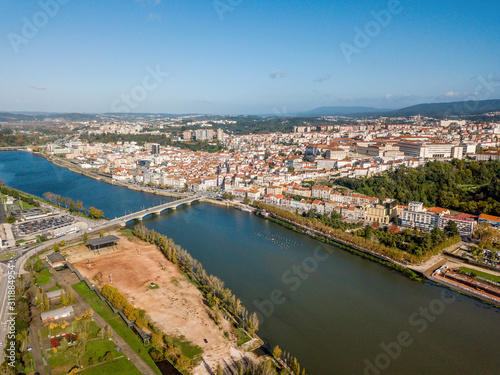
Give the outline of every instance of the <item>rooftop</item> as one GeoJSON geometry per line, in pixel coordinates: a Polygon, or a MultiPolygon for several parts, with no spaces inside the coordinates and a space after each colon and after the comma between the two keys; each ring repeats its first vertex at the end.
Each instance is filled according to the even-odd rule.
{"type": "Polygon", "coordinates": [[[109,235],[111,236],[102,237],[88,240],[87,243],[92,246],[97,246],[101,245],[106,244],[120,240],[120,238],[113,235],[109,235]]]}

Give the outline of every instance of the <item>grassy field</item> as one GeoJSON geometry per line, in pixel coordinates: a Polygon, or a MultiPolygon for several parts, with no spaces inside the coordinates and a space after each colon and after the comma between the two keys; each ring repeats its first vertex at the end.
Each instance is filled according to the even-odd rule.
{"type": "Polygon", "coordinates": [[[238,336],[237,345],[240,346],[251,340],[251,338],[247,335],[239,328],[235,329],[235,331],[238,336]]]}
{"type": "Polygon", "coordinates": [[[8,254],[4,254],[0,255],[0,259],[8,259],[16,255],[13,253],[6,253],[8,254]]]}
{"type": "Polygon", "coordinates": [[[182,354],[188,357],[191,361],[192,366],[195,367],[200,363],[202,359],[203,350],[200,346],[195,345],[188,341],[183,337],[175,337],[171,339],[175,345],[181,348],[182,354]]]}
{"type": "MultiPolygon", "coordinates": [[[[95,339],[87,342],[87,349],[82,361],[83,368],[89,368],[79,373],[98,374],[120,374],[129,375],[140,374],[136,367],[120,352],[116,352],[114,343],[106,339],[95,339]],[[113,362],[104,362],[103,358],[109,351],[113,357],[113,362]]],[[[53,375],[66,374],[76,363],[75,359],[71,352],[71,348],[64,341],[55,354],[52,350],[48,350],[47,354],[53,375]]]]}
{"type": "Polygon", "coordinates": [[[90,341],[87,345],[87,350],[83,362],[85,366],[85,364],[90,365],[89,360],[92,359],[94,363],[98,363],[103,356],[108,352],[112,352],[114,360],[117,357],[123,356],[124,353],[118,352],[114,349],[115,345],[112,341],[105,339],[98,339],[90,341]]]}
{"type": "Polygon", "coordinates": [[[79,374],[84,375],[99,375],[112,374],[137,375],[141,375],[141,373],[126,357],[122,357],[109,363],[102,364],[79,372],[79,374]]]}
{"type": "Polygon", "coordinates": [[[68,371],[75,364],[75,360],[73,356],[67,352],[68,344],[64,339],[55,354],[53,349],[47,350],[47,357],[53,374],[62,374],[68,371]]]}
{"type": "Polygon", "coordinates": [[[36,370],[33,359],[33,356],[31,352],[27,352],[24,356],[25,356],[25,366],[26,364],[25,371],[26,373],[35,372],[36,370]]]}
{"type": "Polygon", "coordinates": [[[460,270],[464,272],[490,280],[495,282],[500,283],[500,277],[488,273],[482,272],[477,270],[464,267],[460,267],[460,270]]]}
{"type": "Polygon", "coordinates": [[[94,292],[90,290],[84,282],[80,282],[72,286],[91,306],[132,348],[146,363],[149,367],[159,375],[161,375],[160,371],[149,354],[149,350],[152,346],[144,346],[141,339],[130,329],[128,328],[119,315],[114,315],[112,311],[107,304],[100,301],[100,300],[94,292]]]}
{"type": "Polygon", "coordinates": [[[36,278],[36,282],[38,286],[42,286],[50,283],[52,274],[51,273],[48,269],[45,269],[43,270],[37,274],[36,278]]]}

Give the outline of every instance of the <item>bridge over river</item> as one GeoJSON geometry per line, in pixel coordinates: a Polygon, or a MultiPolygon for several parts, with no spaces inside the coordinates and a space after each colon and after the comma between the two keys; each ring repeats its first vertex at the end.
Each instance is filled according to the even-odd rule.
{"type": "Polygon", "coordinates": [[[195,196],[178,200],[177,200],[149,208],[129,214],[111,220],[105,225],[107,226],[119,224],[124,225],[128,222],[134,220],[141,220],[145,217],[149,215],[160,215],[164,211],[168,209],[175,209],[182,205],[190,205],[195,202],[200,200],[204,198],[200,196],[195,196]]]}
{"type": "Polygon", "coordinates": [[[191,205],[191,203],[201,200],[204,197],[198,196],[191,197],[173,201],[167,203],[152,207],[139,211],[116,218],[109,221],[106,226],[114,225],[119,224],[124,225],[128,222],[134,220],[141,220],[145,217],[149,215],[160,215],[164,211],[168,209],[175,209],[182,205],[191,205]]]}

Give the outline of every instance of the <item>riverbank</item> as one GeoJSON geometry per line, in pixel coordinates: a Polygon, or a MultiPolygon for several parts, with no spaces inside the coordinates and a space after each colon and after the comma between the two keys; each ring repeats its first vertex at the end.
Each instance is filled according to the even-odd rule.
{"type": "Polygon", "coordinates": [[[178,193],[158,190],[145,187],[136,186],[118,181],[114,180],[108,176],[102,175],[80,167],[79,166],[64,159],[42,153],[33,152],[33,154],[41,157],[59,167],[67,169],[73,172],[96,180],[105,182],[111,185],[123,187],[135,191],[143,192],[145,193],[181,199],[191,196],[193,194],[178,193]]]}
{"type": "MultiPolygon", "coordinates": [[[[446,263],[446,259],[436,255],[427,260],[424,264],[411,266],[394,260],[384,256],[356,246],[355,245],[327,235],[315,230],[285,219],[281,218],[270,213],[266,216],[261,214],[259,216],[298,233],[306,235],[317,240],[334,246],[342,249],[366,259],[370,260],[392,269],[405,276],[411,279],[422,282],[426,279],[448,288],[482,301],[496,307],[500,308],[500,304],[489,296],[481,293],[478,293],[473,289],[451,283],[443,278],[433,276],[434,271],[446,263]]],[[[451,248],[455,247],[460,245],[452,245],[451,248]]]]}
{"type": "Polygon", "coordinates": [[[305,235],[325,243],[327,243],[362,257],[373,261],[395,270],[404,275],[414,280],[423,281],[425,277],[423,273],[413,270],[406,265],[395,261],[387,257],[374,253],[351,244],[324,234],[320,232],[282,218],[277,217],[270,213],[269,216],[259,215],[263,218],[274,222],[286,228],[305,235]]]}

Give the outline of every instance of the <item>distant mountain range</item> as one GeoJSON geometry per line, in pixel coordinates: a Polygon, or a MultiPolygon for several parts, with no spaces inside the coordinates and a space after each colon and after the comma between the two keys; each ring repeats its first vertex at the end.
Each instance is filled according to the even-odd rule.
{"type": "MultiPolygon", "coordinates": [[[[400,109],[380,109],[371,107],[353,106],[334,106],[320,107],[309,111],[287,115],[286,117],[311,117],[334,116],[343,116],[355,118],[370,117],[407,117],[419,115],[436,118],[457,117],[465,118],[490,112],[500,111],[500,99],[493,100],[473,101],[467,101],[440,103],[430,103],[414,105],[400,109]]],[[[41,121],[47,118],[54,119],[58,118],[73,121],[91,121],[99,118],[99,114],[69,113],[20,112],[0,112],[0,122],[41,121]]],[[[104,116],[133,117],[158,116],[164,115],[168,117],[176,117],[180,115],[166,114],[150,114],[146,113],[136,114],[133,113],[129,114],[107,113],[104,116]]],[[[206,115],[215,117],[217,115],[206,115]]]]}
{"type": "Polygon", "coordinates": [[[496,100],[473,101],[464,101],[444,103],[431,103],[415,105],[398,110],[390,112],[386,115],[391,116],[411,116],[418,115],[442,118],[450,116],[455,116],[464,117],[481,114],[489,112],[500,111],[500,99],[494,99],[496,100]]]}
{"type": "Polygon", "coordinates": [[[380,109],[364,107],[322,107],[314,109],[310,111],[301,113],[300,116],[308,117],[331,116],[366,117],[407,117],[420,115],[428,117],[442,118],[449,117],[465,117],[496,111],[500,111],[500,98],[495,100],[473,101],[466,101],[439,103],[428,103],[415,105],[395,110],[380,109]]]}
{"type": "Polygon", "coordinates": [[[55,113],[33,112],[0,112],[0,122],[9,122],[32,121],[42,121],[47,118],[54,119],[62,119],[72,121],[88,121],[95,120],[98,116],[94,114],[74,113],[55,113]]]}
{"type": "Polygon", "coordinates": [[[390,109],[379,109],[371,107],[353,106],[327,106],[325,107],[321,107],[305,112],[295,114],[296,116],[301,117],[309,117],[332,116],[346,116],[354,114],[365,113],[377,113],[391,111],[390,109]]]}

